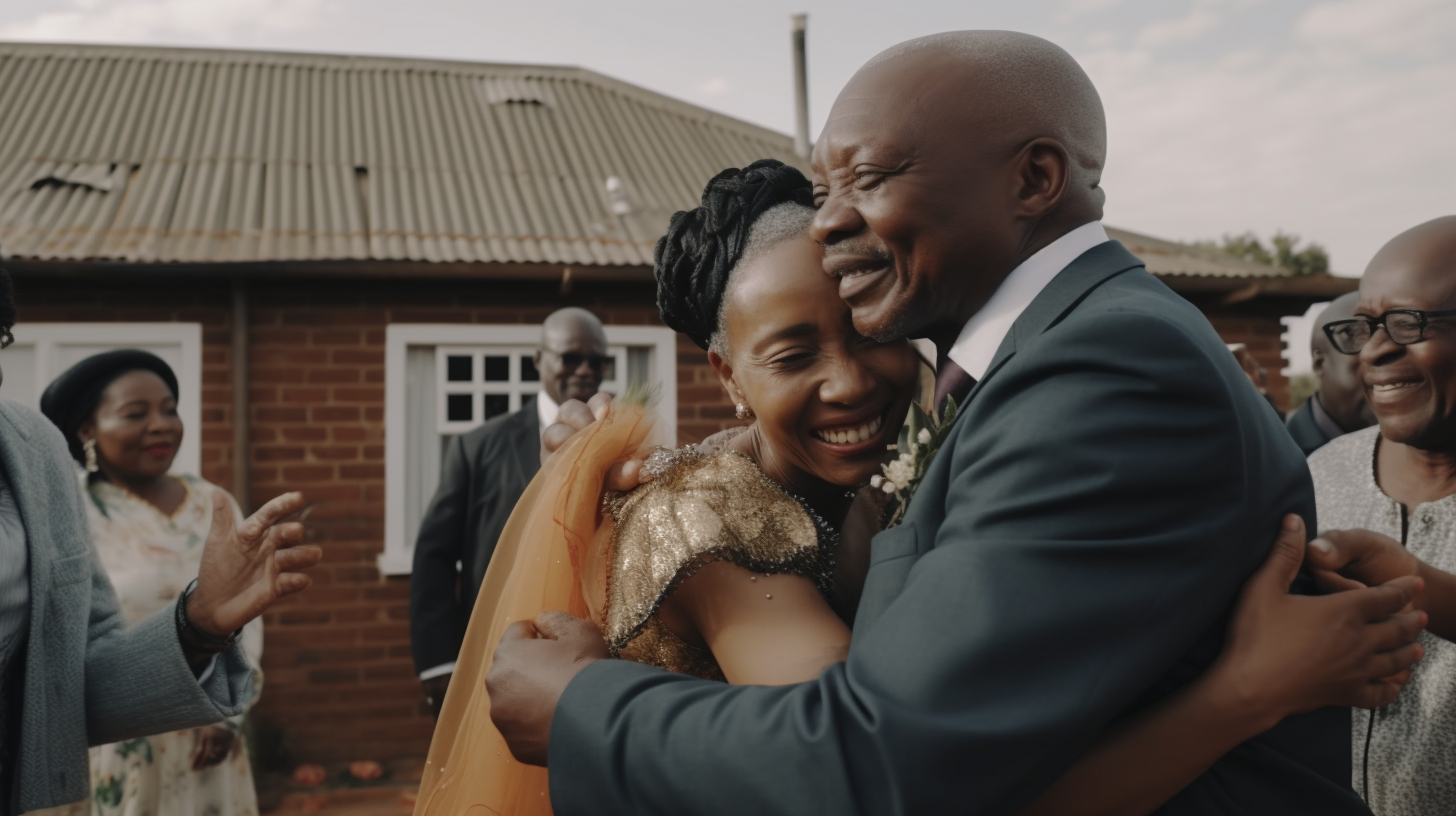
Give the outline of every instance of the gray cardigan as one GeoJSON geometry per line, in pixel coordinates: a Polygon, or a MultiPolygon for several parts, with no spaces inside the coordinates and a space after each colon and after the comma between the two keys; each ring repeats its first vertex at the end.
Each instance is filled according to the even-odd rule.
{"type": "Polygon", "coordinates": [[[29,547],[31,607],[19,731],[20,747],[9,811],[19,813],[82,800],[90,796],[86,746],[209,724],[239,713],[255,693],[251,671],[239,648],[220,656],[202,684],[195,678],[182,653],[170,607],[126,629],[115,595],[92,543],[81,490],[64,439],[54,426],[39,413],[10,400],[0,400],[0,464],[15,494],[29,547]]]}

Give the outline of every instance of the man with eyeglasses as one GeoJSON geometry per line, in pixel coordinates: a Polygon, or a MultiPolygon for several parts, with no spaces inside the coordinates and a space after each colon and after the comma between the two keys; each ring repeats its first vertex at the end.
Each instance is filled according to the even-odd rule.
{"type": "Polygon", "coordinates": [[[1426,656],[1415,668],[1399,699],[1376,712],[1355,709],[1353,720],[1353,784],[1377,816],[1448,816],[1456,806],[1456,647],[1448,639],[1456,636],[1456,468],[1456,219],[1455,215],[1427,222],[1395,237],[1375,255],[1361,281],[1358,302],[1352,317],[1326,322],[1323,329],[1333,349],[1357,361],[1359,378],[1379,426],[1338,437],[1310,456],[1322,539],[1310,549],[1309,559],[1316,568],[1335,568],[1367,584],[1402,574],[1420,574],[1427,586],[1414,603],[1430,615],[1429,630],[1419,636],[1426,656]]]}
{"type": "Polygon", "coordinates": [[[540,434],[555,421],[559,404],[567,400],[586,400],[596,394],[611,362],[602,322],[588,310],[567,307],[550,314],[543,323],[541,344],[534,358],[542,389],[516,412],[492,419],[451,441],[444,457],[439,486],[422,520],[414,552],[410,607],[411,640],[415,667],[423,685],[426,705],[438,716],[480,585],[499,537],[513,509],[540,466],[540,434]]]}
{"type": "Polygon", "coordinates": [[[1288,418],[1287,426],[1292,437],[1307,456],[1334,439],[1344,435],[1374,425],[1375,419],[1364,394],[1364,387],[1359,377],[1358,357],[1339,352],[1323,329],[1325,324],[1348,320],[1353,317],[1359,297],[1358,292],[1350,292],[1332,301],[1319,316],[1311,337],[1311,351],[1314,373],[1318,380],[1318,390],[1288,418]]]}

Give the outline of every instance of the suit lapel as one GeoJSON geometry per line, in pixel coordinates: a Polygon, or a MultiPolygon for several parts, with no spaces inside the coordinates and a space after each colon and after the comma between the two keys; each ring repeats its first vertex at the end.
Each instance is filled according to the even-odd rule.
{"type": "Polygon", "coordinates": [[[534,397],[524,403],[515,416],[518,421],[513,433],[512,448],[513,467],[516,475],[522,485],[528,484],[540,468],[541,431],[536,400],[534,397]]]}
{"type": "Polygon", "coordinates": [[[1130,269],[1143,267],[1143,262],[1127,250],[1120,242],[1109,240],[1085,252],[1054,277],[1050,283],[1037,295],[1015,322],[998,348],[984,376],[980,378],[967,396],[966,403],[971,402],[982,387],[1015,353],[1018,343],[1027,343],[1054,325],[1089,293],[1110,278],[1130,269]]]}

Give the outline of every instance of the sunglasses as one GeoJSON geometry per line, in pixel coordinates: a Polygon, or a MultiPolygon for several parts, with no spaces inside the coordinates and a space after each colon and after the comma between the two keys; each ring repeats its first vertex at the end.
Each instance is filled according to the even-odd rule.
{"type": "Polygon", "coordinates": [[[613,362],[613,357],[597,354],[585,354],[578,352],[559,352],[551,349],[543,348],[542,351],[550,353],[560,358],[565,369],[572,372],[585,364],[595,371],[601,372],[613,362]]]}

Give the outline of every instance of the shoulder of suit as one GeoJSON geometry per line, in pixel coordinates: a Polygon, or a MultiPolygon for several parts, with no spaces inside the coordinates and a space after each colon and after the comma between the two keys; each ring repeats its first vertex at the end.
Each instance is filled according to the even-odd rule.
{"type": "Polygon", "coordinates": [[[505,441],[512,441],[515,434],[520,433],[523,427],[536,424],[535,403],[532,401],[517,411],[490,420],[460,436],[461,443],[465,448],[470,449],[482,447],[496,440],[505,441]]]}
{"type": "Polygon", "coordinates": [[[48,459],[55,458],[66,463],[72,462],[69,450],[63,436],[53,423],[36,409],[10,399],[0,399],[0,421],[6,424],[24,440],[25,447],[48,459]]]}

